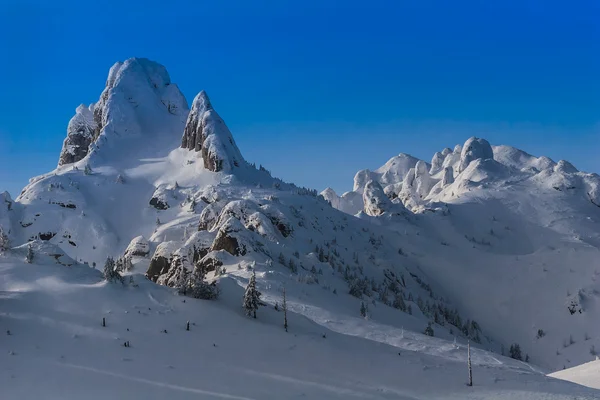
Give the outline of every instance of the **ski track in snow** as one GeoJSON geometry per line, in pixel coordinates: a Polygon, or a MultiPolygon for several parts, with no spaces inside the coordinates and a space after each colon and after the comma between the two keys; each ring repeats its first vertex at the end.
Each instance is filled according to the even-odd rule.
{"type": "Polygon", "coordinates": [[[159,382],[142,378],[123,375],[104,370],[101,370],[96,368],[79,365],[64,363],[55,363],[59,366],[81,370],[104,375],[133,382],[141,383],[147,385],[151,385],[174,390],[213,397],[215,398],[235,400],[259,400],[252,398],[239,396],[193,388],[176,385],[164,382],[159,382]]]}

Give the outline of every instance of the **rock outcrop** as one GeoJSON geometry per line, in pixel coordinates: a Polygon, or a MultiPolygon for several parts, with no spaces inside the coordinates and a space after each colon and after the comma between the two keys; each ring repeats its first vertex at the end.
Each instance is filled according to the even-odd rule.
{"type": "Polygon", "coordinates": [[[458,172],[464,171],[469,165],[472,161],[480,159],[485,160],[494,158],[493,150],[490,144],[487,140],[474,137],[470,137],[465,143],[462,149],[460,158],[460,162],[458,172]]]}
{"type": "Polygon", "coordinates": [[[363,194],[364,208],[365,214],[372,216],[378,216],[390,210],[392,206],[391,202],[385,194],[383,189],[378,182],[371,180],[365,185],[363,194]]]}
{"type": "Polygon", "coordinates": [[[201,91],[193,101],[192,108],[188,116],[182,139],[181,147],[196,152],[201,152],[205,168],[211,171],[231,173],[245,162],[235,142],[231,133],[223,121],[213,108],[213,107],[205,91],[201,91]]]}
{"type": "Polygon", "coordinates": [[[176,85],[171,83],[169,75],[164,66],[144,58],[132,58],[122,62],[118,62],[111,67],[105,87],[98,102],[87,107],[81,104],[77,109],[76,113],[69,123],[67,133],[59,159],[59,166],[74,163],[81,160],[94,150],[94,145],[102,134],[119,137],[146,134],[155,129],[165,133],[160,128],[168,115],[183,119],[188,111],[187,101],[176,85]]]}
{"type": "Polygon", "coordinates": [[[69,122],[67,130],[67,136],[64,141],[62,150],[59,159],[59,166],[76,162],[82,159],[87,155],[90,145],[95,138],[95,134],[98,129],[93,117],[93,113],[94,105],[92,104],[89,108],[82,104],[76,109],[76,113],[69,122]]]}
{"type": "Polygon", "coordinates": [[[142,236],[138,236],[132,239],[125,252],[125,256],[137,256],[144,257],[148,255],[150,250],[149,242],[142,236]]]}

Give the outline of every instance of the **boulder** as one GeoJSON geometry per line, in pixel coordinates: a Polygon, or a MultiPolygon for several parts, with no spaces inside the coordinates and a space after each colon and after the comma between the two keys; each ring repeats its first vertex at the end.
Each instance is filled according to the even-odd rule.
{"type": "Polygon", "coordinates": [[[146,257],[149,253],[150,249],[149,242],[142,236],[138,236],[131,240],[130,244],[128,246],[125,251],[125,256],[130,256],[128,257],[135,256],[146,257]]]}

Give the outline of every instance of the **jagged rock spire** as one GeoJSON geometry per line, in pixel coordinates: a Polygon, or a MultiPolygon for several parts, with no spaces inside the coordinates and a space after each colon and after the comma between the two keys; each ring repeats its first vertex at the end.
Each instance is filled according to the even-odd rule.
{"type": "Polygon", "coordinates": [[[194,99],[191,110],[188,116],[182,139],[181,147],[196,152],[200,151],[204,162],[204,167],[211,171],[216,172],[222,171],[230,173],[236,168],[244,164],[245,162],[235,142],[231,133],[223,121],[214,109],[205,91],[201,91],[194,99]]]}
{"type": "Polygon", "coordinates": [[[87,107],[82,105],[77,108],[76,113],[69,123],[67,133],[59,159],[59,166],[76,162],[86,157],[100,136],[117,137],[139,135],[151,135],[153,128],[162,133],[172,126],[176,126],[182,123],[189,110],[187,102],[175,83],[172,83],[165,66],[144,58],[131,58],[123,62],[117,62],[110,69],[105,87],[98,102],[87,107]]]}

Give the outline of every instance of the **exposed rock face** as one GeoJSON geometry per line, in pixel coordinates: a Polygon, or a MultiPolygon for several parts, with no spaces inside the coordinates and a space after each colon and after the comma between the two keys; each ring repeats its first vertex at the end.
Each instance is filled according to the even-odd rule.
{"type": "Polygon", "coordinates": [[[247,247],[244,241],[241,237],[245,228],[238,219],[231,216],[219,230],[210,250],[215,251],[224,250],[229,253],[236,256],[245,255],[247,252],[247,247]]]}
{"type": "Polygon", "coordinates": [[[383,189],[379,183],[375,181],[371,180],[366,185],[364,189],[363,195],[364,205],[364,211],[367,215],[374,216],[378,216],[391,209],[392,205],[391,201],[389,199],[385,194],[383,189]]]}
{"type": "Polygon", "coordinates": [[[487,159],[493,159],[494,157],[492,148],[488,141],[484,139],[474,137],[470,137],[465,143],[462,149],[461,154],[459,167],[458,172],[464,171],[469,165],[472,161],[480,159],[484,160],[487,159]]]}
{"type": "Polygon", "coordinates": [[[148,241],[142,236],[139,236],[132,239],[125,252],[125,256],[137,256],[144,257],[148,255],[150,249],[148,241]]]}
{"type": "Polygon", "coordinates": [[[67,130],[67,136],[64,141],[62,150],[59,159],[59,166],[76,162],[82,159],[87,155],[90,145],[94,139],[95,134],[98,129],[93,117],[93,104],[88,108],[81,104],[76,110],[76,114],[69,122],[67,130]]]}
{"type": "Polygon", "coordinates": [[[177,248],[177,242],[163,242],[158,245],[151,260],[149,267],[146,273],[146,277],[151,280],[155,282],[160,276],[165,274],[169,271],[173,257],[173,255],[177,248]]]}
{"type": "Polygon", "coordinates": [[[216,172],[222,171],[230,173],[236,168],[241,166],[245,162],[229,130],[223,121],[213,108],[206,92],[202,91],[195,98],[185,126],[181,147],[201,153],[205,168],[211,171],[216,172]]]}
{"type": "Polygon", "coordinates": [[[65,139],[59,160],[59,165],[70,164],[81,160],[94,150],[94,145],[102,134],[121,136],[144,134],[164,121],[165,115],[183,119],[188,111],[187,101],[175,84],[171,83],[169,75],[164,66],[144,58],[132,58],[122,62],[118,62],[111,67],[105,87],[98,102],[87,107],[82,105],[77,108],[76,113],[69,123],[65,139]]]}
{"type": "Polygon", "coordinates": [[[219,251],[213,251],[205,255],[196,265],[199,269],[205,273],[210,272],[215,270],[219,267],[223,265],[223,260],[225,257],[225,251],[221,250],[219,251]]]}

